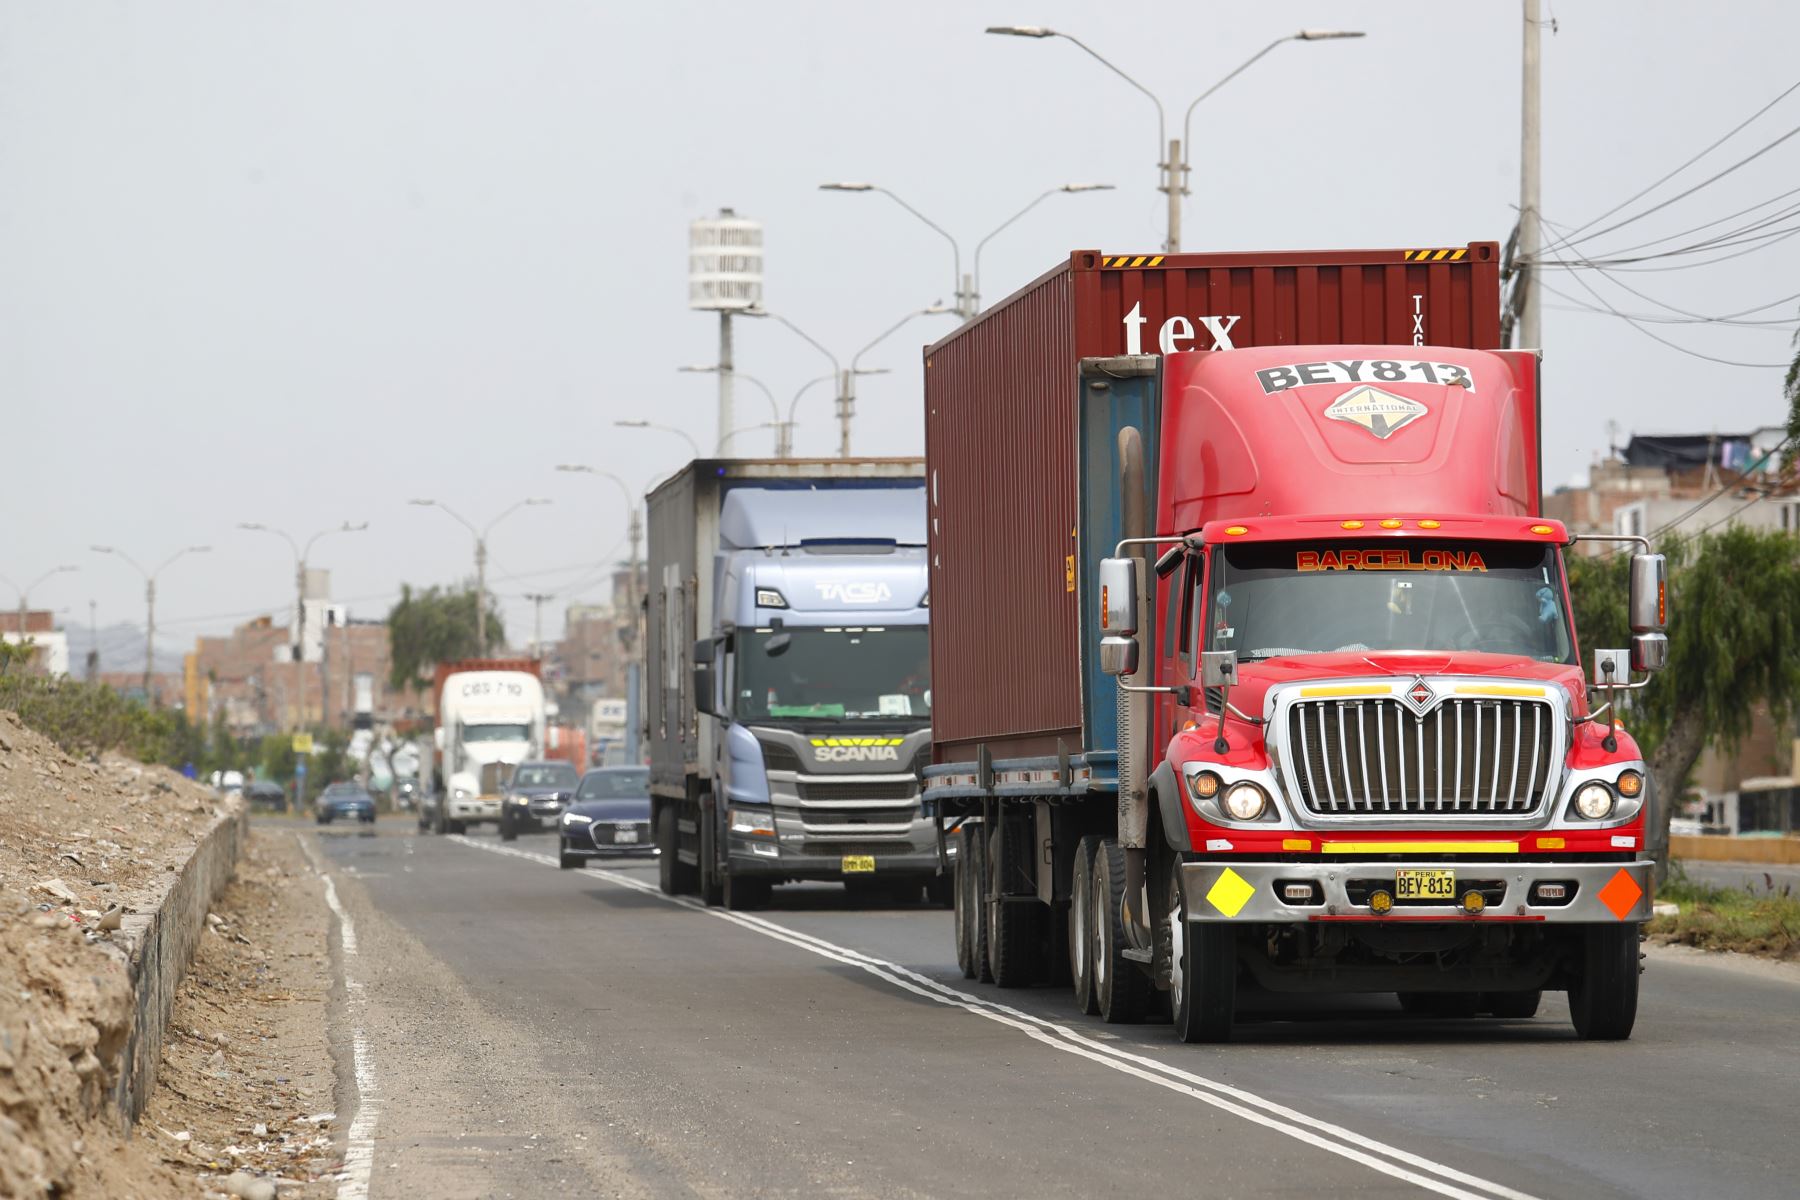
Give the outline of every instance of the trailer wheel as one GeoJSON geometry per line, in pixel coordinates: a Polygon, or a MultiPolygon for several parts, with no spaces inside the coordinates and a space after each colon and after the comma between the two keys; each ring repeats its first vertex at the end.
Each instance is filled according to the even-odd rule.
{"type": "Polygon", "coordinates": [[[1615,926],[1591,926],[1584,929],[1579,973],[1567,992],[1571,1014],[1577,1035],[1585,1040],[1623,1040],[1629,1038],[1635,1022],[1639,991],[1639,924],[1623,923],[1615,926]]]}
{"type": "Polygon", "coordinates": [[[1141,1022],[1147,1012],[1154,985],[1137,964],[1123,956],[1128,944],[1122,922],[1125,868],[1124,851],[1113,838],[1105,838],[1097,849],[1092,878],[1092,959],[1096,999],[1102,1020],[1115,1025],[1141,1022]]]}
{"type": "Polygon", "coordinates": [[[1038,982],[1044,968],[1044,908],[1033,896],[1023,900],[1019,887],[1029,879],[1031,829],[1024,818],[1016,813],[1009,819],[1002,814],[997,827],[988,834],[987,946],[993,980],[1000,988],[1024,987],[1038,982]]]}
{"type": "Polygon", "coordinates": [[[1069,970],[1077,1006],[1083,1014],[1094,1015],[1100,1012],[1094,982],[1093,957],[1093,918],[1092,879],[1095,857],[1102,840],[1098,835],[1091,835],[1081,839],[1077,846],[1071,883],[1071,897],[1067,919],[1069,970]]]}
{"type": "Polygon", "coordinates": [[[971,843],[967,848],[970,854],[970,892],[968,909],[971,934],[971,945],[977,980],[984,983],[993,983],[988,924],[986,913],[986,897],[989,886],[988,839],[989,831],[985,825],[977,825],[971,829],[971,843]]]}
{"type": "Polygon", "coordinates": [[[974,954],[978,936],[976,932],[978,906],[974,884],[976,851],[974,846],[973,827],[961,827],[954,835],[958,840],[958,851],[953,870],[953,918],[956,959],[964,978],[975,979],[981,971],[974,954]]]}
{"type": "Polygon", "coordinates": [[[1542,990],[1485,993],[1481,995],[1480,1010],[1497,1018],[1519,1020],[1534,1018],[1540,1006],[1542,995],[1542,990]]]}
{"type": "Polygon", "coordinates": [[[772,882],[765,878],[755,878],[734,874],[726,874],[720,888],[722,904],[729,911],[745,911],[767,907],[772,894],[772,882]]]}
{"type": "Polygon", "coordinates": [[[1173,863],[1166,892],[1171,951],[1170,1006],[1176,1036],[1185,1043],[1214,1043],[1229,1041],[1234,1016],[1237,968],[1236,932],[1229,924],[1217,922],[1187,923],[1179,867],[1173,863]]]}
{"type": "Polygon", "coordinates": [[[689,893],[695,890],[694,868],[680,862],[678,854],[679,841],[675,807],[671,804],[664,806],[658,815],[656,826],[656,844],[659,850],[659,887],[664,894],[675,895],[689,893]]]}

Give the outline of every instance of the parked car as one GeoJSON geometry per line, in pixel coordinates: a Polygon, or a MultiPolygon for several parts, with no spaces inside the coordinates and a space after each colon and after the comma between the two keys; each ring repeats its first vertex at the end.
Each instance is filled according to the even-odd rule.
{"type": "Polygon", "coordinates": [[[657,852],[651,836],[651,805],[648,767],[609,767],[591,770],[581,777],[573,799],[559,821],[559,865],[566,870],[580,866],[589,858],[603,855],[654,856],[657,852]]]}
{"type": "Polygon", "coordinates": [[[573,764],[558,760],[524,761],[514,769],[503,800],[499,824],[500,838],[509,841],[516,839],[519,832],[554,828],[575,795],[580,776],[573,764]]]}
{"type": "Polygon", "coordinates": [[[352,782],[334,782],[325,788],[315,803],[315,816],[318,824],[325,825],[340,817],[347,819],[356,819],[363,823],[373,823],[376,818],[375,798],[360,785],[352,782]]]}
{"type": "Polygon", "coordinates": [[[258,781],[250,784],[245,792],[252,811],[288,812],[288,800],[286,790],[281,784],[271,781],[258,781]]]}

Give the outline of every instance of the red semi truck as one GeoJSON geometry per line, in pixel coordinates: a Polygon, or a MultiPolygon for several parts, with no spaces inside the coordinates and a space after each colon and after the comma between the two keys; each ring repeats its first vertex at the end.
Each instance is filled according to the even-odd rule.
{"type": "Polygon", "coordinates": [[[1625,1038],[1636,1019],[1640,923],[1649,916],[1653,869],[1645,854],[1646,769],[1639,749],[1612,717],[1632,670],[1656,670],[1665,655],[1663,561],[1639,541],[1631,572],[1632,650],[1594,652],[1595,676],[1584,677],[1563,567],[1569,532],[1540,515],[1538,363],[1535,351],[1499,351],[1496,246],[1321,253],[1110,256],[1084,251],[926,352],[935,757],[924,790],[956,839],[956,952],[963,972],[1007,987],[1066,978],[1084,1010],[1124,1023],[1167,1005],[1183,1041],[1227,1039],[1241,992],[1396,992],[1410,1012],[1531,1017],[1544,990],[1565,990],[1581,1037],[1625,1038]]]}

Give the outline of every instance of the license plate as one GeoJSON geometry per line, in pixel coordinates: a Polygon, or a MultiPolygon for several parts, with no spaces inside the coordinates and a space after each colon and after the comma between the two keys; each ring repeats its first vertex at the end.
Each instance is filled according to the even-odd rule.
{"type": "Polygon", "coordinates": [[[1396,874],[1396,895],[1399,900],[1415,899],[1451,901],[1455,899],[1455,871],[1442,869],[1397,869],[1396,874]]]}
{"type": "Polygon", "coordinates": [[[614,831],[613,838],[614,844],[635,844],[639,842],[639,833],[634,829],[620,829],[614,831]]]}
{"type": "Polygon", "coordinates": [[[856,873],[873,873],[876,868],[874,856],[869,855],[845,855],[842,860],[842,870],[845,874],[856,873]]]}

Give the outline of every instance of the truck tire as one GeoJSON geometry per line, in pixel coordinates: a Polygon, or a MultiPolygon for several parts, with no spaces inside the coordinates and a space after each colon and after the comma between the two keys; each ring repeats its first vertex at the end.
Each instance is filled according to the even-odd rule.
{"type": "Polygon", "coordinates": [[[1094,985],[1092,924],[1094,908],[1092,900],[1092,879],[1094,859],[1102,840],[1097,834],[1081,838],[1076,848],[1071,887],[1071,896],[1068,917],[1068,944],[1069,970],[1077,1007],[1083,1014],[1096,1015],[1100,1011],[1094,985]]]}
{"type": "Polygon", "coordinates": [[[1184,919],[1185,907],[1179,868],[1170,870],[1166,895],[1171,951],[1170,1005],[1172,1022],[1177,1038],[1185,1043],[1217,1043],[1229,1041],[1234,1017],[1237,975],[1236,930],[1228,923],[1210,922],[1187,923],[1184,919]]]}
{"type": "Polygon", "coordinates": [[[1623,923],[1613,926],[1585,927],[1577,977],[1568,990],[1569,1007],[1577,1035],[1584,1040],[1624,1040],[1630,1037],[1635,1021],[1639,991],[1639,924],[1623,923]]]}
{"type": "Polygon", "coordinates": [[[717,860],[716,836],[712,816],[702,807],[699,818],[699,847],[698,890],[703,903],[710,907],[716,907],[722,904],[724,897],[724,882],[717,860]]]}
{"type": "Polygon", "coordinates": [[[988,828],[984,825],[977,825],[971,828],[971,840],[968,848],[970,855],[970,873],[969,920],[971,928],[971,946],[976,973],[975,977],[979,982],[992,983],[994,979],[991,968],[988,924],[985,899],[988,888],[988,828]]]}
{"type": "Polygon", "coordinates": [[[1128,944],[1121,917],[1125,873],[1124,852],[1115,839],[1105,838],[1097,848],[1091,885],[1092,897],[1092,957],[1096,998],[1102,1020],[1110,1024],[1128,1024],[1140,1022],[1148,1011],[1153,984],[1137,964],[1123,956],[1128,944]]]}
{"type": "Polygon", "coordinates": [[[975,953],[978,936],[977,932],[979,907],[974,883],[975,871],[975,852],[972,828],[964,827],[956,830],[958,853],[953,869],[953,928],[957,963],[965,979],[976,979],[980,972],[975,953]]]}
{"type": "Polygon", "coordinates": [[[1480,1003],[1480,1010],[1497,1018],[1517,1020],[1529,1019],[1536,1016],[1542,997],[1542,990],[1523,991],[1482,993],[1480,1003]]]}
{"type": "Polygon", "coordinates": [[[1021,895],[1020,887],[1029,877],[1031,827],[1022,815],[1001,816],[997,829],[989,832],[988,847],[987,943],[990,969],[995,983],[1002,988],[1024,987],[1037,983],[1044,972],[1045,909],[1034,896],[1027,900],[1009,899],[1021,895]]]}
{"type": "Polygon", "coordinates": [[[679,840],[675,808],[672,804],[664,806],[658,815],[656,823],[656,844],[660,851],[658,862],[659,888],[665,895],[678,895],[690,893],[697,887],[693,868],[680,862],[678,854],[679,840]]]}
{"type": "Polygon", "coordinates": [[[748,911],[767,907],[772,894],[772,884],[770,880],[727,873],[724,877],[720,890],[723,907],[731,911],[748,911]]]}

